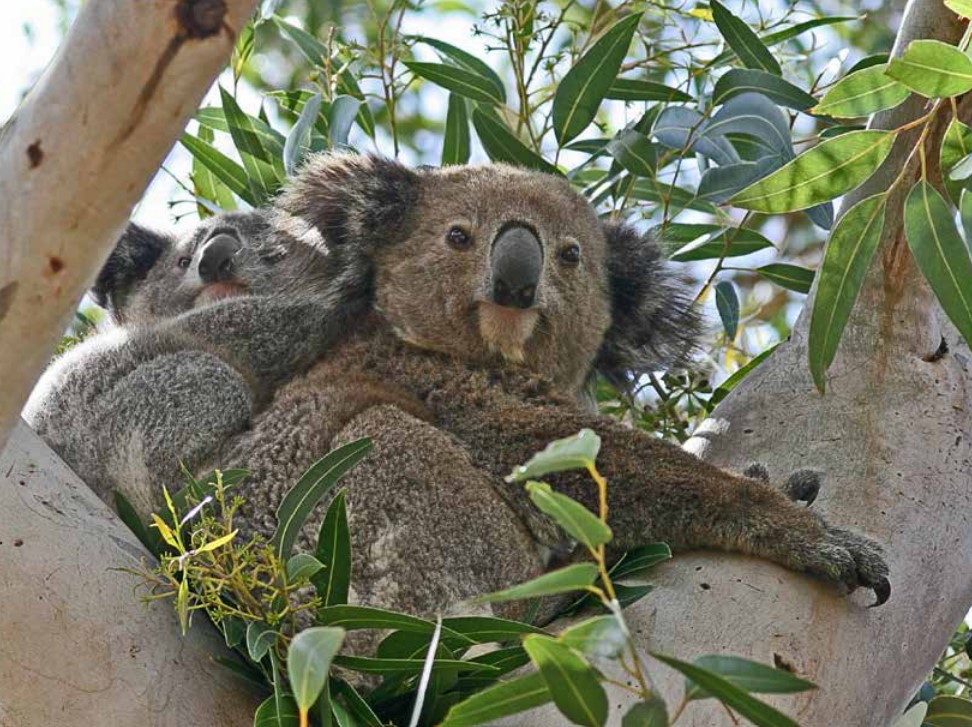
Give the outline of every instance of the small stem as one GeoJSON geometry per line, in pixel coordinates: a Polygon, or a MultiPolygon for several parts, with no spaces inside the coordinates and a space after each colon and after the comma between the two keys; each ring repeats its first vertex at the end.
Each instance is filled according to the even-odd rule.
{"type": "Polygon", "coordinates": [[[684,697],[676,709],[669,722],[669,725],[674,725],[676,721],[680,718],[684,711],[688,703],[687,699],[684,697]]]}

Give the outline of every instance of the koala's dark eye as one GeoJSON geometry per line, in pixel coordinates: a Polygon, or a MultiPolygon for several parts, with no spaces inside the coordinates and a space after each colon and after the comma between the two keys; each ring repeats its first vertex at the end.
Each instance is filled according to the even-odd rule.
{"type": "Polygon", "coordinates": [[[181,269],[188,269],[192,262],[192,258],[187,256],[183,256],[178,258],[177,262],[177,266],[181,269]]]}
{"type": "Polygon", "coordinates": [[[462,250],[468,249],[472,243],[472,239],[469,233],[465,230],[457,226],[452,226],[446,234],[446,240],[449,245],[455,249],[462,250]]]}
{"type": "Polygon", "coordinates": [[[574,265],[578,264],[580,260],[581,252],[579,245],[575,244],[569,244],[560,249],[559,254],[560,260],[565,264],[570,265],[574,265]]]}

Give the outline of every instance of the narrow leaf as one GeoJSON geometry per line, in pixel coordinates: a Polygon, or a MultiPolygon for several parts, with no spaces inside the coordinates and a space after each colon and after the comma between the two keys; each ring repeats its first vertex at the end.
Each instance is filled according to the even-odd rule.
{"type": "Polygon", "coordinates": [[[205,544],[196,549],[196,553],[211,552],[231,542],[238,532],[238,530],[235,530],[227,534],[205,544]]]}
{"type": "Polygon", "coordinates": [[[234,144],[241,158],[254,198],[261,204],[267,202],[280,186],[281,182],[273,165],[274,157],[256,132],[250,117],[243,113],[233,96],[220,86],[221,103],[234,144]]]}
{"type": "Polygon", "coordinates": [[[271,696],[262,703],[254,714],[254,727],[299,727],[299,714],[296,702],[291,697],[284,697],[279,706],[275,697],[271,696]]]}
{"type": "Polygon", "coordinates": [[[692,96],[678,89],[650,81],[637,79],[617,78],[611,84],[604,97],[608,99],[628,101],[653,101],[678,102],[689,102],[693,100],[692,96]]]}
{"type": "Polygon", "coordinates": [[[861,201],[845,213],[831,234],[819,272],[818,288],[813,304],[808,342],[810,371],[818,389],[823,392],[825,388],[824,374],[833,361],[842,333],[883,233],[887,195],[880,194],[861,201]]]}
{"type": "MultiPolygon", "coordinates": [[[[727,681],[749,693],[759,693],[790,694],[815,689],[815,685],[786,671],[736,656],[709,655],[695,659],[694,664],[722,677],[727,681]]],[[[700,699],[713,696],[692,681],[686,691],[686,698],[690,700],[700,699]]]]}
{"type": "Polygon", "coordinates": [[[472,114],[472,120],[478,136],[490,160],[508,162],[521,166],[549,173],[557,173],[556,168],[529,149],[500,121],[492,115],[476,107],[472,114]]]}
{"type": "Polygon", "coordinates": [[[629,48],[635,31],[641,19],[642,13],[638,12],[620,20],[599,38],[566,74],[557,86],[552,107],[552,121],[558,144],[563,145],[579,135],[593,120],[602,101],[614,82],[629,48]]]}
{"type": "Polygon", "coordinates": [[[664,543],[651,543],[627,551],[611,569],[610,573],[612,580],[618,581],[643,575],[646,571],[660,563],[671,559],[672,555],[670,547],[664,543]]]}
{"type": "Polygon", "coordinates": [[[329,506],[322,523],[316,547],[316,558],[321,563],[324,570],[312,580],[324,607],[346,604],[348,600],[351,577],[351,537],[346,515],[345,490],[340,490],[329,506]]]}
{"type": "Polygon", "coordinates": [[[757,272],[763,277],[786,289],[805,294],[809,293],[814,277],[814,271],[794,265],[779,263],[772,263],[757,268],[757,272]]]}
{"type": "Polygon", "coordinates": [[[375,120],[367,104],[365,97],[352,73],[349,69],[346,69],[337,76],[337,89],[340,93],[353,97],[361,102],[359,106],[356,118],[358,124],[367,135],[374,140],[375,136],[375,120]]]}
{"type": "Polygon", "coordinates": [[[621,131],[607,146],[608,151],[621,166],[633,175],[645,177],[653,177],[657,160],[657,155],[654,145],[646,136],[632,128],[621,131]]]}
{"type": "MultiPolygon", "coordinates": [[[[334,665],[354,671],[367,674],[417,674],[425,667],[425,659],[398,659],[363,657],[346,655],[339,655],[333,658],[334,665]]],[[[461,672],[485,672],[490,673],[498,671],[494,666],[477,662],[446,659],[437,659],[432,667],[433,673],[444,670],[457,670],[461,672]]]]}
{"type": "Polygon", "coordinates": [[[972,60],[964,53],[954,46],[935,40],[915,40],[909,44],[900,58],[891,58],[886,74],[924,97],[953,97],[972,90],[972,60]]]}
{"type": "Polygon", "coordinates": [[[972,18],[972,0],[944,0],[945,6],[963,18],[972,18]]]}
{"type": "Polygon", "coordinates": [[[328,115],[328,127],[329,141],[332,148],[339,148],[347,145],[351,128],[363,102],[349,95],[339,95],[332,101],[328,115]]]}
{"type": "Polygon", "coordinates": [[[509,482],[521,482],[525,480],[541,477],[547,474],[574,469],[586,469],[594,464],[600,448],[601,440],[591,429],[583,429],[578,434],[551,442],[540,452],[534,455],[526,464],[519,466],[505,479],[509,482]]]}
{"type": "Polygon", "coordinates": [[[470,153],[470,141],[469,118],[466,99],[457,94],[450,94],[449,97],[445,131],[444,135],[442,157],[442,165],[459,165],[468,163],[470,153]]]}
{"type": "Polygon", "coordinates": [[[454,62],[459,66],[476,74],[489,82],[493,88],[493,95],[501,103],[505,103],[506,99],[505,87],[501,78],[491,66],[474,55],[444,41],[422,36],[418,36],[417,40],[433,47],[443,56],[454,62]]]}
{"type": "Polygon", "coordinates": [[[885,66],[873,66],[847,75],[827,91],[820,103],[811,111],[816,115],[840,118],[853,118],[870,115],[878,111],[894,107],[903,102],[910,94],[909,89],[885,73],[885,66]]]}
{"type": "Polygon", "coordinates": [[[477,693],[450,709],[440,727],[469,727],[492,722],[506,716],[520,713],[545,704],[551,700],[551,695],[540,672],[536,672],[501,683],[477,693]]]}
{"type": "Polygon", "coordinates": [[[509,641],[515,639],[524,634],[537,633],[544,633],[541,629],[530,624],[501,618],[481,616],[463,616],[443,619],[443,627],[448,631],[460,634],[474,642],[480,644],[509,641]]]}
{"type": "Polygon", "coordinates": [[[211,172],[234,193],[251,206],[257,206],[257,201],[249,186],[246,173],[240,165],[219,151],[212,144],[184,132],[180,138],[180,142],[196,160],[211,172]]]}
{"type": "Polygon", "coordinates": [[[805,111],[816,105],[816,99],[804,90],[774,74],[763,70],[734,68],[729,70],[717,80],[713,94],[713,105],[720,105],[738,95],[749,92],[758,92],[780,105],[800,111],[805,111]]]}
{"type": "Polygon", "coordinates": [[[969,700],[953,696],[941,695],[931,700],[928,704],[928,708],[923,723],[929,727],[972,727],[972,704],[969,700]]]}
{"type": "Polygon", "coordinates": [[[488,79],[468,69],[444,64],[411,61],[404,64],[415,74],[463,97],[489,104],[500,104],[504,102],[502,97],[498,96],[494,84],[488,79]]]}
{"type": "Polygon", "coordinates": [[[274,17],[273,22],[283,35],[290,39],[298,48],[312,66],[322,68],[327,56],[327,48],[324,44],[302,29],[286,22],[278,17],[274,17]]]}
{"type": "Polygon", "coordinates": [[[652,695],[648,701],[638,703],[632,706],[622,719],[622,727],[669,727],[667,708],[665,702],[658,695],[652,695]]]}
{"type": "Polygon", "coordinates": [[[965,124],[953,118],[947,128],[940,149],[940,167],[943,173],[943,178],[945,189],[952,201],[958,203],[964,186],[963,182],[950,179],[949,172],[960,162],[972,153],[972,129],[965,124]]]}
{"type": "Polygon", "coordinates": [[[893,132],[867,130],[850,133],[824,141],[799,156],[771,175],[749,186],[729,201],[736,206],[761,212],[780,213],[804,209],[830,200],[848,192],[860,185],[878,168],[890,152],[896,136],[893,132]]]}
{"type": "Polygon", "coordinates": [[[712,225],[669,225],[669,231],[698,229],[698,235],[688,244],[674,252],[670,257],[675,262],[688,262],[709,259],[740,257],[764,249],[773,247],[773,244],[760,233],[748,228],[723,228],[712,225]]]}
{"type": "Polygon", "coordinates": [[[608,700],[597,673],[587,662],[568,646],[550,637],[532,634],[524,639],[524,647],[541,674],[557,708],[572,723],[589,727],[601,727],[606,722],[608,710],[608,700]]]}
{"type": "Polygon", "coordinates": [[[286,570],[288,581],[292,583],[302,580],[309,579],[323,569],[324,565],[314,556],[304,553],[298,553],[290,558],[286,564],[286,570]]]}
{"type": "Polygon", "coordinates": [[[972,254],[972,193],[968,190],[963,190],[961,194],[959,207],[961,222],[963,228],[966,245],[972,254]]]}
{"type": "Polygon", "coordinates": [[[728,281],[720,281],[715,287],[716,306],[727,337],[730,341],[735,340],[739,321],[739,300],[733,284],[728,281]]]}
{"type": "Polygon", "coordinates": [[[715,24],[728,45],[736,54],[746,67],[765,71],[778,76],[782,74],[779,64],[753,30],[742,20],[733,14],[717,0],[712,0],[710,4],[715,24]]]}
{"type": "Polygon", "coordinates": [[[559,634],[558,640],[575,650],[593,657],[612,659],[618,658],[626,648],[627,640],[624,630],[614,614],[591,618],[569,627],[559,634]]]}
{"type": "Polygon", "coordinates": [[[612,534],[608,526],[582,504],[562,494],[555,492],[544,482],[528,481],[526,487],[531,500],[538,509],[552,519],[570,536],[592,550],[610,541],[612,534]]]}
{"type": "Polygon", "coordinates": [[[545,574],[527,582],[513,587],[475,598],[474,603],[494,603],[511,601],[570,592],[585,589],[593,583],[597,576],[597,567],[592,563],[577,563],[545,574]]]}
{"type": "Polygon", "coordinates": [[[320,695],[326,682],[331,663],[343,643],[345,632],[338,628],[312,627],[299,632],[290,643],[287,654],[287,672],[293,695],[301,712],[307,712],[320,695]]]}

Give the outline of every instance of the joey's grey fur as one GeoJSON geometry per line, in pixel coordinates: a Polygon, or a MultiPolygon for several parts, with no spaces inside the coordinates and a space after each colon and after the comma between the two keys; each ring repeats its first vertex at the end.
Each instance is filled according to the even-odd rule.
{"type": "MultiPolygon", "coordinates": [[[[354,551],[354,597],[358,602],[427,614],[448,609],[469,596],[507,586],[544,570],[550,550],[571,558],[569,542],[535,511],[519,485],[506,484],[502,477],[550,441],[591,427],[603,438],[599,465],[609,480],[613,554],[647,541],[664,540],[679,550],[708,547],[751,553],[841,584],[874,588],[881,603],[890,595],[886,567],[877,544],[862,536],[833,527],[770,484],[759,466],[743,477],[712,467],[668,443],[588,411],[577,402],[594,373],[621,383],[682,356],[692,343],[697,319],[663,266],[655,242],[624,226],[604,224],[564,179],[499,165],[418,171],[375,157],[321,156],[311,161],[276,205],[321,233],[328,247],[323,295],[239,298],[204,307],[127,338],[98,362],[98,381],[64,403],[105,412],[103,456],[142,475],[113,481],[146,508],[160,480],[155,446],[172,458],[196,442],[179,422],[188,422],[211,454],[191,460],[198,468],[242,466],[250,470],[242,513],[251,530],[270,535],[281,496],[307,466],[337,444],[368,435],[376,447],[345,479],[354,551]],[[152,373],[146,377],[184,398],[164,418],[138,407],[135,380],[167,361],[189,361],[185,389],[152,373]],[[236,406],[231,427],[216,404],[236,406]],[[140,433],[136,447],[126,430],[140,433]]],[[[551,476],[551,485],[594,508],[594,488],[582,472],[551,476]]],[[[785,486],[797,496],[813,491],[817,478],[804,474],[785,486]]],[[[312,547],[320,512],[306,526],[301,547],[312,547]]],[[[100,426],[78,415],[67,428],[100,426]]]]}

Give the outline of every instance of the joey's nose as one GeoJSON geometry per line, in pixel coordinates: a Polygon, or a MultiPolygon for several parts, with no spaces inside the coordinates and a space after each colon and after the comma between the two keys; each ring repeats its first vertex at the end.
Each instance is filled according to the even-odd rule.
{"type": "Polygon", "coordinates": [[[238,253],[242,246],[238,239],[228,234],[221,234],[215,236],[205,243],[200,253],[200,258],[198,268],[200,277],[204,282],[209,283],[231,280],[233,276],[232,265],[233,257],[238,253]]]}
{"type": "Polygon", "coordinates": [[[543,256],[540,242],[534,233],[526,227],[517,225],[509,227],[502,231],[494,242],[491,255],[492,283],[492,302],[501,306],[525,309],[533,305],[542,270],[543,256]]]}

